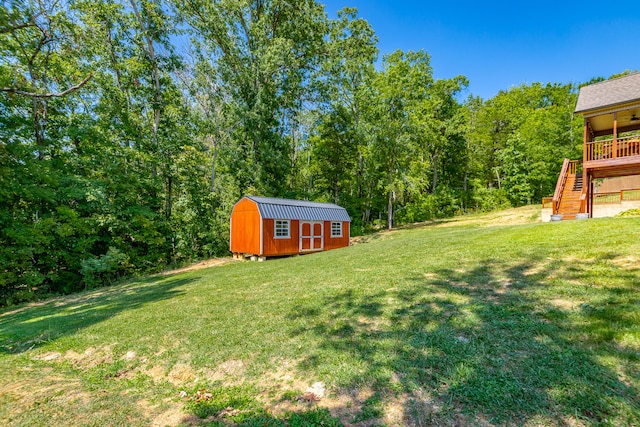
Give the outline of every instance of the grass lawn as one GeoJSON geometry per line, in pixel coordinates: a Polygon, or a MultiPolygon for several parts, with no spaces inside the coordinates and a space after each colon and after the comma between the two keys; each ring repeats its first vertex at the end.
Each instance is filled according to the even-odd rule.
{"type": "Polygon", "coordinates": [[[624,218],[544,223],[536,222],[537,206],[488,215],[472,216],[372,235],[351,247],[317,254],[259,262],[238,262],[174,275],[158,276],[0,312],[0,419],[11,425],[248,425],[252,426],[359,425],[616,425],[640,425],[640,218],[624,218]]]}

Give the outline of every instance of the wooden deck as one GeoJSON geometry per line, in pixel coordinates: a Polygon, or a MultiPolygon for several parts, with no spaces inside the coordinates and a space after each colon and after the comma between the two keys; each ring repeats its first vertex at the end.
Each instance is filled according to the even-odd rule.
{"type": "Polygon", "coordinates": [[[589,142],[585,143],[585,148],[583,168],[594,178],[607,178],[621,176],[635,175],[640,174],[640,140],[638,136],[633,136],[624,138],[611,139],[589,142]]]}

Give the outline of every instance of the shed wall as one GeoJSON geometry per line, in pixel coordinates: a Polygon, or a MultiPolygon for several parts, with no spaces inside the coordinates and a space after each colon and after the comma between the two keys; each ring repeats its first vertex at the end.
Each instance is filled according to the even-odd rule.
{"type": "Polygon", "coordinates": [[[299,242],[300,220],[290,220],[290,238],[274,238],[275,230],[274,225],[275,219],[263,219],[263,232],[264,236],[263,243],[263,253],[259,255],[268,256],[289,255],[299,253],[299,242]]]}
{"type": "Polygon", "coordinates": [[[235,205],[231,215],[231,224],[230,247],[231,252],[236,253],[259,254],[260,250],[260,215],[256,203],[246,198],[244,198],[235,205]]]}
{"type": "Polygon", "coordinates": [[[342,221],[342,237],[331,237],[331,221],[324,221],[324,249],[326,250],[349,246],[350,227],[350,223],[346,221],[342,221]]]}

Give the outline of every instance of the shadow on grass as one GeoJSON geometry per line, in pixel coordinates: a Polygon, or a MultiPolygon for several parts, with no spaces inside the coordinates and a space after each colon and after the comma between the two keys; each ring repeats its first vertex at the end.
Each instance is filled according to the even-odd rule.
{"type": "Polygon", "coordinates": [[[42,303],[32,304],[0,314],[0,353],[13,354],[24,352],[108,319],[126,310],[134,309],[146,304],[175,297],[181,293],[176,288],[198,280],[197,276],[187,278],[172,278],[166,279],[152,278],[121,285],[99,289],[81,294],[58,298],[42,303]]]}
{"type": "Polygon", "coordinates": [[[299,370],[313,370],[343,361],[358,368],[335,378],[334,382],[343,390],[368,387],[390,398],[402,398],[404,420],[428,424],[472,423],[522,424],[526,423],[640,425],[640,398],[637,348],[620,346],[623,337],[637,328],[637,313],[640,306],[636,270],[609,268],[603,273],[593,270],[616,256],[609,254],[586,265],[565,263],[532,258],[515,265],[503,265],[499,260],[487,259],[470,269],[444,270],[406,278],[404,286],[377,293],[357,294],[349,290],[327,298],[311,307],[301,307],[289,316],[293,320],[305,318],[306,327],[298,329],[295,334],[312,334],[320,343],[319,348],[299,363],[299,370]],[[605,274],[608,285],[598,285],[598,274],[605,274]]]}

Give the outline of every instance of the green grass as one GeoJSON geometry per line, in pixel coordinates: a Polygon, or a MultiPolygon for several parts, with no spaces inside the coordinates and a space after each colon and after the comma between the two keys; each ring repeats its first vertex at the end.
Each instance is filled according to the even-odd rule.
{"type": "Polygon", "coordinates": [[[533,222],[537,210],[527,209],[455,220],[373,235],[357,246],[323,253],[256,263],[237,263],[171,276],[159,276],[28,306],[7,309],[0,313],[0,418],[10,425],[214,425],[337,425],[343,423],[402,425],[640,425],[640,218],[596,219],[545,224],[533,222]],[[304,398],[306,389],[318,381],[326,386],[326,395],[320,400],[304,398]],[[207,399],[198,398],[198,392],[212,395],[207,399]]]}

